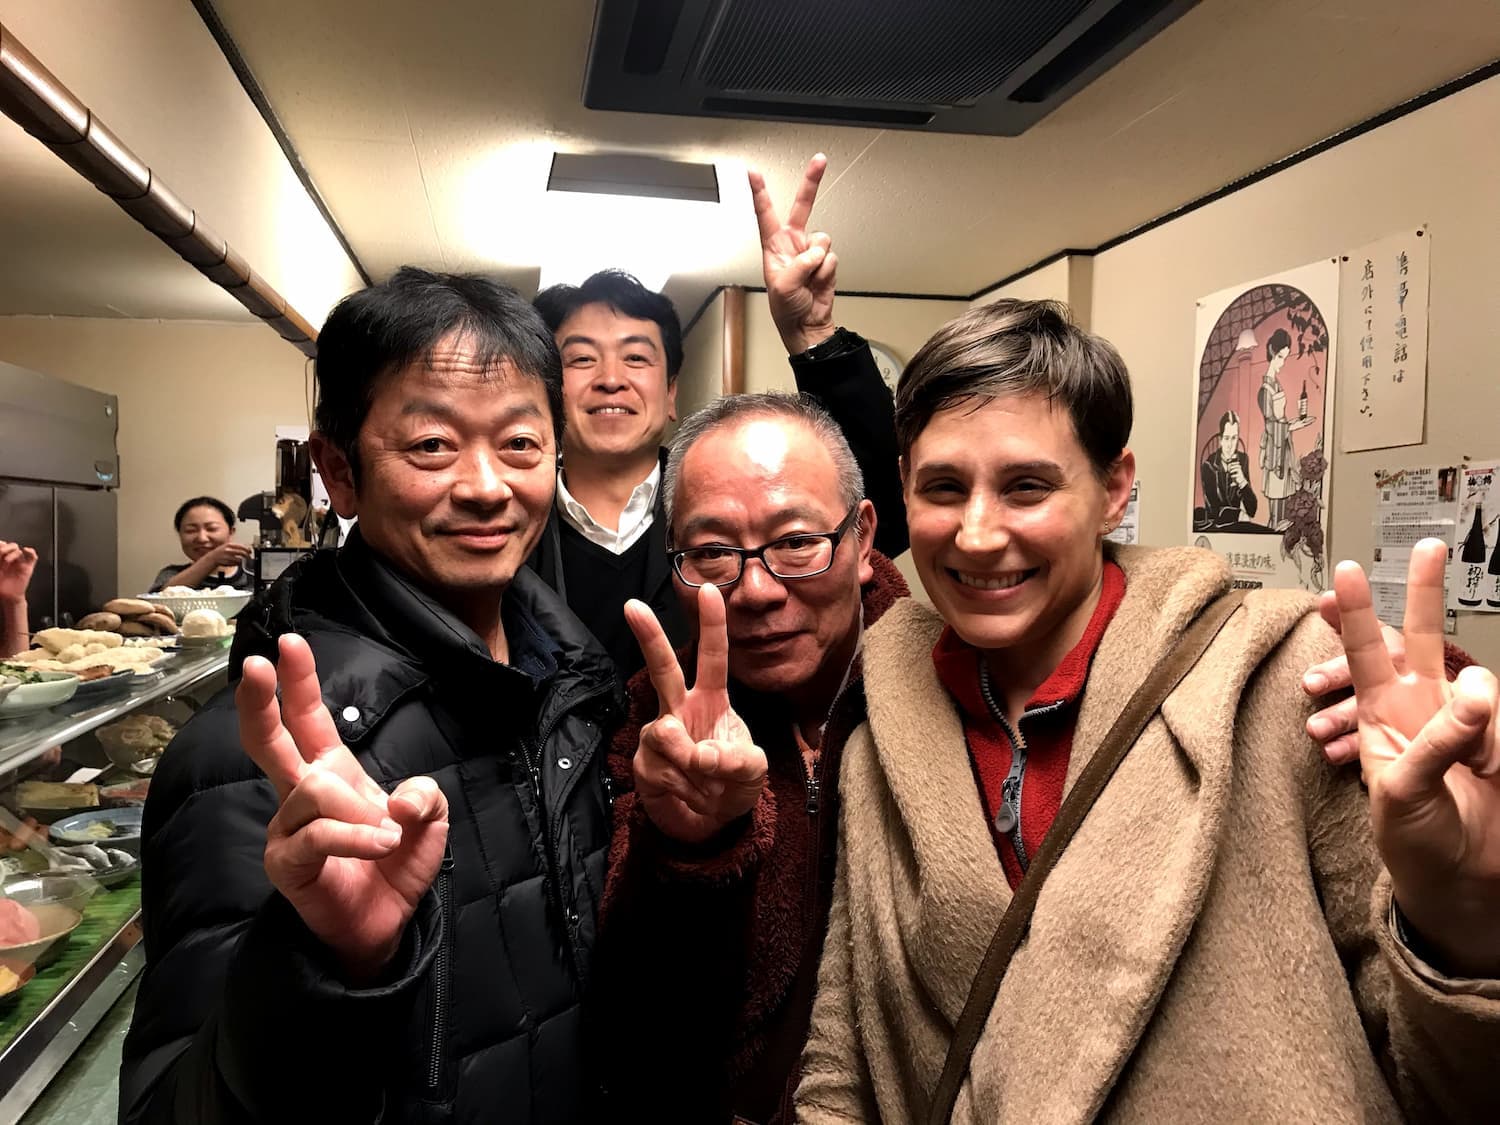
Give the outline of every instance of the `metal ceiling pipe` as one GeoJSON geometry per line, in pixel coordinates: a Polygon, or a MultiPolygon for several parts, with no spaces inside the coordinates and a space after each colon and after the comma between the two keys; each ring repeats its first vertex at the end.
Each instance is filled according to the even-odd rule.
{"type": "Polygon", "coordinates": [[[0,110],[50,149],[165,244],[307,355],[316,356],[316,330],[262,277],[173,192],[29,52],[4,25],[0,23],[0,110]]]}

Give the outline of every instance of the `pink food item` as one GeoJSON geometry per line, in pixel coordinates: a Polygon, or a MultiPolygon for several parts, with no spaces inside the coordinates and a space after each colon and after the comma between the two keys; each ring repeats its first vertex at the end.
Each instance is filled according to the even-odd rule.
{"type": "Polygon", "coordinates": [[[22,945],[38,940],[41,933],[40,923],[34,914],[24,906],[10,899],[0,899],[0,946],[7,947],[22,945]]]}

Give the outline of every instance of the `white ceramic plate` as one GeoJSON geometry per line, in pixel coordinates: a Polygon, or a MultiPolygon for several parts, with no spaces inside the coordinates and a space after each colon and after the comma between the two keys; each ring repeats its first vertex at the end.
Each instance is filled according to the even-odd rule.
{"type": "Polygon", "coordinates": [[[44,678],[39,682],[21,684],[0,701],[0,719],[11,718],[43,711],[71,699],[76,692],[80,682],[75,674],[62,672],[33,673],[44,678]]]}

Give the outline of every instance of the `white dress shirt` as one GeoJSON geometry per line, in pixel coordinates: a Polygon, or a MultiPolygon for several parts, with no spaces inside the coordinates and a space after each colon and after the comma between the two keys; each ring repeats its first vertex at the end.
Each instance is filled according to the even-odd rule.
{"type": "Polygon", "coordinates": [[[595,520],[586,509],[567,489],[564,472],[558,473],[557,490],[558,504],[563,518],[589,541],[617,555],[623,554],[632,547],[653,524],[655,501],[661,478],[661,468],[659,462],[647,478],[636,486],[621,513],[617,529],[607,528],[595,520]]]}

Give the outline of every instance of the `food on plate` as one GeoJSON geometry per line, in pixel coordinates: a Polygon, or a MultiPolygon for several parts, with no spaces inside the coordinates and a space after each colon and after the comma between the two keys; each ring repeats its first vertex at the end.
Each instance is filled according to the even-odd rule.
{"type": "Polygon", "coordinates": [[[106,820],[95,820],[89,822],[81,828],[68,833],[70,838],[82,838],[94,840],[103,840],[112,838],[120,834],[120,830],[113,822],[106,820]]]}
{"type": "Polygon", "coordinates": [[[157,612],[136,619],[139,624],[150,626],[161,634],[177,634],[179,630],[175,617],[171,613],[157,612]]]}
{"type": "Polygon", "coordinates": [[[124,648],[140,647],[156,649],[176,648],[178,641],[176,636],[172,634],[167,636],[139,637],[130,637],[125,639],[124,648]]]}
{"type": "Polygon", "coordinates": [[[185,637],[222,637],[228,635],[229,631],[228,621],[218,611],[211,609],[195,609],[184,615],[181,625],[182,632],[185,637]]]}
{"type": "Polygon", "coordinates": [[[103,648],[99,651],[88,653],[89,646],[83,646],[87,654],[68,661],[62,659],[63,653],[54,654],[45,649],[33,649],[10,658],[11,663],[18,666],[17,670],[28,669],[34,672],[67,672],[83,676],[88,669],[96,668],[104,669],[98,676],[128,669],[143,674],[149,674],[152,670],[151,666],[166,657],[159,648],[135,648],[125,647],[103,648]]]}
{"type": "Polygon", "coordinates": [[[63,871],[100,872],[133,865],[137,862],[136,857],[125,851],[113,848],[103,848],[95,844],[84,844],[59,847],[53,850],[56,863],[56,870],[63,871]]]}
{"type": "Polygon", "coordinates": [[[15,946],[24,945],[38,940],[41,935],[41,924],[32,911],[10,899],[0,897],[0,946],[15,946]]]}
{"type": "Polygon", "coordinates": [[[101,787],[99,793],[102,801],[109,805],[138,805],[144,802],[148,794],[150,783],[150,778],[143,778],[101,787]]]}
{"type": "Polygon", "coordinates": [[[123,642],[119,633],[94,630],[62,628],[51,628],[41,630],[34,635],[34,639],[44,648],[52,653],[59,654],[75,646],[82,648],[92,645],[102,646],[97,651],[120,646],[123,642]]]}
{"type": "Polygon", "coordinates": [[[17,787],[17,803],[21,808],[43,810],[64,810],[98,808],[100,803],[100,792],[98,787],[92,784],[55,783],[40,781],[21,781],[17,787]]]}
{"type": "Polygon", "coordinates": [[[136,758],[153,757],[160,754],[175,735],[177,730],[172,724],[156,715],[133,714],[119,722],[102,727],[95,733],[107,753],[112,749],[125,752],[136,758]]]}
{"type": "Polygon", "coordinates": [[[116,598],[104,604],[103,611],[120,615],[122,617],[134,617],[156,612],[157,607],[150,602],[135,598],[116,598]]]}
{"type": "Polygon", "coordinates": [[[0,663],[0,675],[21,684],[30,684],[44,682],[49,678],[41,673],[57,669],[41,669],[29,664],[21,664],[17,658],[13,658],[10,662],[0,663]]]}
{"type": "Polygon", "coordinates": [[[212,588],[204,587],[196,588],[176,585],[167,587],[157,592],[156,596],[165,597],[189,597],[234,596],[244,592],[230,585],[222,584],[212,588]]]}
{"type": "Polygon", "coordinates": [[[116,613],[100,611],[87,615],[78,621],[78,629],[110,632],[117,632],[119,627],[122,623],[122,617],[116,613]]]}
{"type": "Polygon", "coordinates": [[[20,988],[27,978],[10,965],[0,962],[0,996],[7,996],[20,988]]]}

